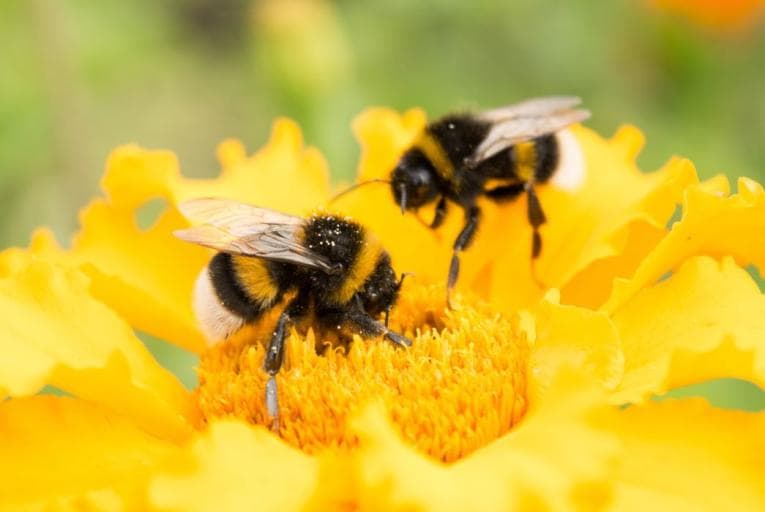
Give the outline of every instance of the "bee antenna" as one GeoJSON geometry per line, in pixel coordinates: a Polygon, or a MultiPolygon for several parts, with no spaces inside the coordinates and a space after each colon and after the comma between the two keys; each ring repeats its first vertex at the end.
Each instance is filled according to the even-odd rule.
{"type": "Polygon", "coordinates": [[[382,179],[371,179],[353,185],[341,191],[333,196],[328,202],[328,204],[332,204],[341,197],[354,190],[358,188],[369,184],[378,183],[385,183],[390,184],[391,182],[390,180],[382,179]]]}
{"type": "Polygon", "coordinates": [[[413,276],[414,276],[414,272],[403,272],[401,275],[396,287],[397,291],[401,288],[406,277],[413,276]]]}

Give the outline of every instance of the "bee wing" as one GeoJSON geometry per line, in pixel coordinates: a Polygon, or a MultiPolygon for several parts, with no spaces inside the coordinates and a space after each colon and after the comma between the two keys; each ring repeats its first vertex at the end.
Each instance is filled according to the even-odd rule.
{"type": "Polygon", "coordinates": [[[580,103],[580,99],[575,97],[547,97],[534,99],[528,101],[479,114],[479,118],[493,123],[492,128],[467,162],[468,165],[474,165],[515,144],[562,130],[568,126],[585,120],[590,117],[590,111],[572,108],[580,103]]]}
{"type": "Polygon", "coordinates": [[[192,222],[199,224],[209,224],[215,226],[226,226],[234,235],[241,236],[262,231],[267,225],[289,225],[302,226],[304,219],[300,217],[285,214],[271,210],[257,207],[232,200],[220,198],[198,198],[182,202],[178,207],[181,213],[192,222]]]}
{"type": "Polygon", "coordinates": [[[518,103],[486,111],[478,114],[479,119],[494,123],[517,117],[538,117],[547,116],[561,111],[568,110],[581,104],[581,98],[573,96],[549,96],[545,97],[534,98],[518,103]]]}
{"type": "Polygon", "coordinates": [[[299,240],[306,219],[225,199],[204,198],[187,201],[179,205],[179,210],[190,220],[202,224],[173,232],[178,238],[223,252],[261,258],[315,268],[328,272],[333,270],[333,264],[322,256],[303,246],[299,240]]]}

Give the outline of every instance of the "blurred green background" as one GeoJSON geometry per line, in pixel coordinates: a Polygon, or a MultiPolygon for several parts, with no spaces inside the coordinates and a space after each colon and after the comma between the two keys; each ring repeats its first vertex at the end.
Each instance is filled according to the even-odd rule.
{"type": "MultiPolygon", "coordinates": [[[[421,105],[432,117],[454,109],[496,106],[544,94],[579,94],[594,114],[588,124],[608,136],[622,123],[635,123],[647,135],[647,145],[639,159],[642,168],[652,171],[675,153],[692,158],[703,178],[719,172],[765,179],[765,30],[751,14],[738,27],[703,25],[644,1],[432,1],[224,0],[106,1],[4,0],[0,5],[0,241],[2,246],[26,244],[32,228],[48,224],[65,241],[76,228],[76,210],[98,191],[98,179],[108,152],[117,145],[130,142],[176,151],[186,176],[210,176],[217,172],[214,148],[224,137],[240,137],[252,152],[264,142],[274,116],[286,115],[299,121],[307,142],[325,152],[336,179],[352,177],[359,151],[349,129],[352,117],[369,105],[386,105],[401,109],[421,105]]],[[[709,394],[716,403],[749,408],[765,408],[763,393],[749,384],[727,381],[683,391],[709,394]]],[[[149,339],[154,352],[192,386],[194,357],[149,339]]]]}

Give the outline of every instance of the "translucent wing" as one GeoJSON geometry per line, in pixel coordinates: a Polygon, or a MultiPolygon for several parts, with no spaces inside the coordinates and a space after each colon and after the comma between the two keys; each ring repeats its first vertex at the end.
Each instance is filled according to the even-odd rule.
{"type": "Polygon", "coordinates": [[[539,117],[548,115],[565,110],[569,110],[581,104],[581,98],[573,96],[549,96],[545,97],[533,98],[519,103],[501,107],[483,112],[477,115],[480,119],[491,122],[497,122],[516,117],[539,117]]]}
{"type": "Polygon", "coordinates": [[[285,214],[271,210],[257,207],[232,200],[220,198],[199,198],[186,201],[179,205],[179,209],[184,216],[191,221],[198,224],[209,224],[217,226],[224,226],[236,236],[243,236],[263,230],[265,225],[285,225],[302,226],[304,219],[300,217],[285,214]]]}
{"type": "Polygon", "coordinates": [[[468,165],[474,165],[515,144],[562,130],[568,126],[585,120],[591,116],[587,110],[573,108],[581,102],[580,98],[560,96],[531,99],[522,103],[480,113],[478,117],[493,124],[492,128],[467,162],[468,165]]]}
{"type": "Polygon", "coordinates": [[[201,225],[173,232],[178,238],[223,252],[256,257],[316,268],[328,272],[333,270],[333,264],[322,256],[303,246],[300,239],[305,219],[298,217],[225,199],[203,198],[190,200],[180,204],[179,209],[188,219],[201,225]]]}

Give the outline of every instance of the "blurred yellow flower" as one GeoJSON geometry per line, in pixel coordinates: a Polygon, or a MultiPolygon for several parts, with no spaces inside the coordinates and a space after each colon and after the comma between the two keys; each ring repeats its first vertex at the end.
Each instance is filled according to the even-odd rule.
{"type": "MultiPolygon", "coordinates": [[[[10,249],[0,254],[0,308],[5,335],[0,340],[0,402],[0,509],[65,508],[188,510],[256,509],[483,510],[759,510],[765,508],[763,414],[717,410],[701,400],[651,402],[650,397],[677,386],[718,377],[739,377],[765,385],[765,298],[743,267],[765,265],[765,250],[750,240],[765,229],[765,193],[760,185],[743,178],[732,196],[723,177],[700,183],[690,162],[676,158],[654,173],[642,174],[633,163],[643,138],[635,128],[623,127],[608,141],[582,126],[573,128],[587,161],[587,176],[577,191],[540,190],[549,221],[543,229],[545,248],[537,270],[546,290],[528,276],[529,235],[523,204],[486,205],[486,220],[473,247],[466,252],[456,309],[445,311],[443,283],[457,218],[449,218],[442,231],[432,232],[398,211],[385,187],[367,187],[345,197],[336,207],[368,224],[385,243],[399,271],[414,271],[392,316],[393,326],[414,338],[413,348],[399,351],[382,342],[356,340],[347,355],[333,351],[317,357],[313,332],[291,334],[279,382],[283,418],[278,436],[264,428],[262,345],[256,342],[270,332],[268,322],[244,330],[225,343],[206,350],[191,311],[190,295],[194,279],[211,254],[204,249],[175,240],[170,232],[186,224],[175,208],[180,201],[197,196],[222,196],[301,215],[326,202],[330,192],[326,163],[314,149],[305,149],[295,124],[280,119],[266,147],[251,157],[236,140],[220,145],[221,177],[201,181],[182,177],[173,154],[122,146],[111,155],[102,183],[105,194],[81,211],[82,227],[69,249],[61,249],[45,229],[35,233],[29,249],[10,249]],[[199,388],[191,393],[153,359],[132,330],[144,331],[201,354],[199,388]],[[168,205],[149,228],[137,227],[136,212],[148,201],[158,197],[168,205]],[[74,397],[37,396],[44,385],[53,385],[74,397]],[[665,226],[680,203],[683,216],[668,230],[665,226]]],[[[422,112],[365,111],[354,126],[362,145],[359,179],[383,176],[426,120],[422,112]]]]}
{"type": "Polygon", "coordinates": [[[739,31],[751,28],[756,22],[761,20],[765,9],[765,1],[761,0],[650,0],[651,5],[668,12],[679,14],[700,25],[723,31],[739,31]]]}

